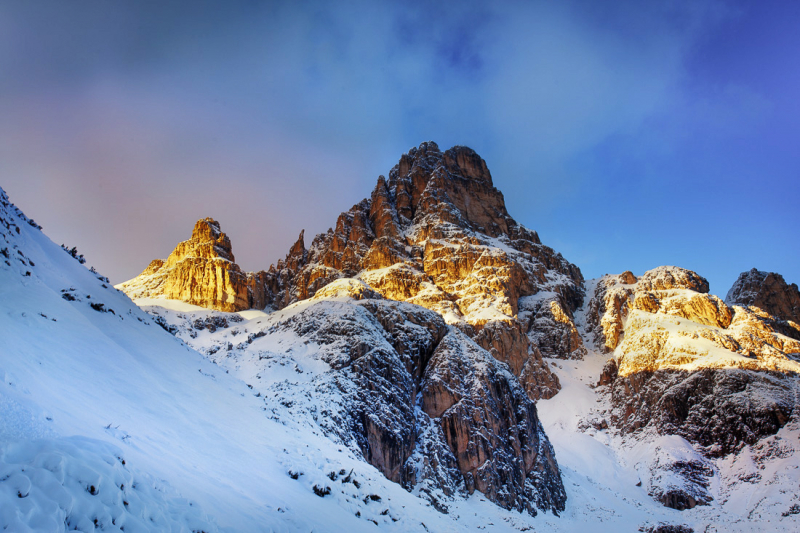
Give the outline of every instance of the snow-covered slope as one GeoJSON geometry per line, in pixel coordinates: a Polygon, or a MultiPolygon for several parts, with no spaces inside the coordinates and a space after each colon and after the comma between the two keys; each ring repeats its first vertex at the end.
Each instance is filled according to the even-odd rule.
{"type": "Polygon", "coordinates": [[[167,300],[150,300],[149,312],[173,326],[180,337],[231,373],[243,379],[261,397],[270,416],[299,431],[316,431],[361,455],[389,479],[426,498],[441,511],[477,490],[503,507],[531,512],[564,510],[564,494],[554,453],[539,423],[536,408],[509,370],[455,327],[448,327],[438,314],[416,305],[384,299],[357,280],[338,280],[329,294],[345,294],[348,287],[361,301],[345,296],[321,297],[297,303],[269,315],[244,320],[240,315],[189,309],[181,302],[173,309],[163,308],[167,300]]]}

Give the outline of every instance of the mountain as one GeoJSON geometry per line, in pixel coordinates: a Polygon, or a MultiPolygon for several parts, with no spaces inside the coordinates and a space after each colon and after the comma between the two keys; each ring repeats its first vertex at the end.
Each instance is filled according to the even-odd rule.
{"type": "MultiPolygon", "coordinates": [[[[362,302],[330,310],[320,303],[289,319],[279,313],[258,328],[247,329],[247,336],[268,336],[270,330],[292,330],[306,342],[333,344],[344,335],[348,346],[322,359],[338,372],[321,374],[320,380],[347,380],[350,394],[342,406],[334,431],[343,441],[354,442],[367,461],[410,490],[421,483],[441,508],[439,490],[447,497],[481,492],[505,508],[563,511],[565,498],[555,457],[539,422],[533,400],[554,395],[559,383],[542,359],[542,352],[581,356],[583,347],[570,316],[582,299],[581,272],[511,218],[482,158],[464,146],[441,152],[434,143],[424,143],[401,158],[387,180],[381,176],[372,195],[338,217],[336,229],[316,237],[307,251],[301,236],[283,262],[265,272],[244,275],[234,262],[229,240],[212,219],[198,220],[190,240],[180,243],[166,261],[155,260],[139,277],[117,286],[133,298],[171,298],[220,310],[245,309],[254,294],[266,294],[265,302],[287,311],[303,300],[354,297],[362,302]],[[418,468],[420,450],[431,450],[438,458],[430,467],[418,468]],[[248,292],[248,281],[263,279],[265,284],[248,292]],[[383,337],[390,339],[390,345],[378,350],[383,337]],[[403,324],[417,325],[408,332],[403,324]]],[[[269,364],[258,346],[267,340],[243,348],[256,367],[269,364]]]]}
{"type": "Polygon", "coordinates": [[[311,297],[335,279],[357,278],[388,299],[413,303],[437,312],[450,324],[460,329],[499,360],[508,363],[532,399],[552,397],[558,390],[558,381],[542,362],[542,357],[580,357],[586,352],[571,317],[583,300],[583,279],[579,269],[540,241],[538,234],[519,225],[507,212],[502,193],[495,188],[485,162],[471,149],[458,146],[443,152],[431,141],[410,150],[389,173],[389,178],[379,177],[371,196],[339,216],[333,229],[316,236],[307,250],[302,235],[284,259],[263,272],[244,275],[232,261],[229,242],[210,218],[197,223],[191,240],[180,243],[165,264],[156,259],[140,276],[117,286],[133,298],[171,298],[225,311],[268,306],[277,309],[311,297]]]}
{"type": "Polygon", "coordinates": [[[554,452],[538,418],[536,407],[507,368],[455,328],[448,327],[438,314],[416,305],[388,300],[368,293],[352,298],[353,291],[341,291],[294,304],[257,320],[243,321],[222,314],[200,315],[146,306],[147,311],[166,320],[181,338],[208,355],[211,360],[248,384],[261,397],[281,400],[269,408],[271,416],[292,424],[302,421],[342,445],[349,446],[391,480],[430,500],[438,509],[446,511],[454,498],[464,498],[477,490],[502,507],[536,514],[538,510],[564,510],[565,494],[554,452]]]}
{"type": "Polygon", "coordinates": [[[236,311],[253,308],[265,308],[265,302],[257,288],[261,286],[258,275],[243,272],[235,262],[230,240],[221,230],[219,223],[209,217],[196,223],[190,239],[179,243],[166,261],[158,259],[152,261],[139,277],[117,286],[133,298],[159,296],[224,311],[236,311]]]}

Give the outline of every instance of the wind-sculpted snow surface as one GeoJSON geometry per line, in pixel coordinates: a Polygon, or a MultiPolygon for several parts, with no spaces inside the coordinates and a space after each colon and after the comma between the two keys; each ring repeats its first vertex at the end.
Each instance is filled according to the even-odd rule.
{"type": "Polygon", "coordinates": [[[125,531],[129,532],[164,531],[204,531],[209,533],[218,531],[216,524],[193,503],[174,494],[174,489],[164,482],[145,477],[125,461],[122,449],[103,442],[80,438],[59,438],[6,444],[0,450],[0,530],[7,531],[125,531]]]}
{"type": "MultiPolygon", "coordinates": [[[[378,297],[358,300],[347,297],[303,301],[275,313],[239,323],[230,322],[217,312],[215,320],[154,306],[145,308],[177,327],[178,335],[253,387],[264,398],[265,408],[274,419],[291,426],[311,428],[354,450],[389,479],[430,500],[436,508],[446,512],[453,501],[478,491],[502,507],[535,514],[540,510],[563,511],[566,498],[554,452],[538,420],[536,408],[510,370],[456,328],[449,327],[437,313],[412,304],[386,300],[378,297]],[[222,318],[231,326],[210,331],[206,323],[220,323],[222,318]]],[[[357,298],[364,295],[359,284],[343,281],[338,285],[355,289],[357,298]]]]}

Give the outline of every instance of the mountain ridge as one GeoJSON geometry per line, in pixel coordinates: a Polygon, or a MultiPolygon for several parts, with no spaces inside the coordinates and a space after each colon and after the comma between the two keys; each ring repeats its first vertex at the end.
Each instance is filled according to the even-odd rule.
{"type": "MultiPolygon", "coordinates": [[[[581,270],[550,248],[542,245],[537,233],[518,224],[507,212],[502,193],[494,187],[486,162],[470,148],[458,146],[442,152],[434,142],[425,142],[402,156],[387,178],[380,176],[371,195],[340,215],[332,229],[316,236],[306,250],[303,231],[284,259],[264,271],[242,275],[237,265],[221,263],[209,277],[207,267],[198,269],[193,262],[187,262],[187,268],[166,274],[166,283],[154,282],[154,278],[165,279],[165,275],[149,271],[117,286],[135,299],[185,294],[188,288],[206,287],[206,295],[181,299],[190,303],[206,302],[207,307],[230,311],[252,304],[279,309],[310,297],[336,279],[356,277],[387,298],[414,303],[433,310],[461,329],[501,361],[507,362],[523,383],[531,398],[550,397],[558,391],[558,381],[542,362],[542,356],[580,357],[585,351],[571,317],[583,299],[581,270]],[[249,298],[229,296],[243,294],[247,289],[249,298]]],[[[172,254],[180,254],[183,243],[172,254]]]]}

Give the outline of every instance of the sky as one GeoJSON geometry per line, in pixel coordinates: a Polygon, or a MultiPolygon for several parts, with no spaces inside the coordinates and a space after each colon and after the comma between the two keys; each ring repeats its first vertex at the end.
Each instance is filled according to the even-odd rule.
{"type": "Polygon", "coordinates": [[[741,1],[377,2],[29,1],[0,0],[0,186],[54,241],[76,247],[115,284],[138,275],[153,258],[165,258],[179,241],[187,239],[197,218],[214,217],[231,239],[236,260],[246,270],[261,270],[284,256],[303,228],[307,240],[334,225],[338,214],[370,195],[379,174],[387,175],[403,153],[425,141],[472,147],[486,160],[496,187],[504,193],[509,213],[581,269],[586,278],[630,270],[637,274],[666,263],[692,269],[709,279],[712,292],[724,296],[740,272],[754,268],[782,273],[788,282],[800,283],[799,221],[800,171],[800,1],[741,1]]]}

